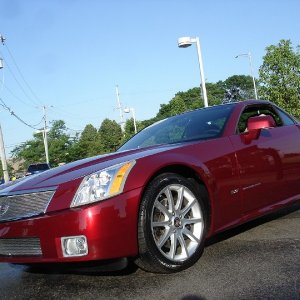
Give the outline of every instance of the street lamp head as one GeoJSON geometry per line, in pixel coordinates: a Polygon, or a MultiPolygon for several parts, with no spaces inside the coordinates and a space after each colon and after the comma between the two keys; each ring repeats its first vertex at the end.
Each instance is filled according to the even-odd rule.
{"type": "Polygon", "coordinates": [[[242,57],[248,56],[249,58],[249,53],[242,53],[240,54],[235,56],[235,58],[241,57],[244,56],[242,57]]]}
{"type": "Polygon", "coordinates": [[[182,37],[178,39],[178,47],[183,48],[185,48],[191,46],[193,42],[191,37],[182,37]]]}

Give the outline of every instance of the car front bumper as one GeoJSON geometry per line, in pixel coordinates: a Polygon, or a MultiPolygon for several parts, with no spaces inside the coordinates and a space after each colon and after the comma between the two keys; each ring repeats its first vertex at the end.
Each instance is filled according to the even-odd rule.
{"type": "Polygon", "coordinates": [[[67,262],[80,262],[98,260],[104,260],[125,257],[132,257],[138,255],[137,232],[137,228],[139,204],[139,200],[141,189],[136,189],[106,200],[94,204],[50,213],[44,215],[21,220],[0,223],[0,262],[19,263],[25,264],[30,263],[67,262]],[[88,253],[83,256],[64,257],[62,246],[62,237],[85,236],[87,241],[88,249],[88,253]]]}

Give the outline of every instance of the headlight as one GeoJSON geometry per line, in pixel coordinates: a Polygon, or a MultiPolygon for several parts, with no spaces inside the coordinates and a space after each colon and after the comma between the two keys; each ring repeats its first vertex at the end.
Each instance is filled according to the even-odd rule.
{"type": "Polygon", "coordinates": [[[116,165],[89,175],[84,178],[77,191],[75,195],[71,204],[71,207],[75,207],[103,200],[111,197],[121,193],[123,190],[125,182],[130,171],[134,165],[135,161],[125,163],[116,165]]]}

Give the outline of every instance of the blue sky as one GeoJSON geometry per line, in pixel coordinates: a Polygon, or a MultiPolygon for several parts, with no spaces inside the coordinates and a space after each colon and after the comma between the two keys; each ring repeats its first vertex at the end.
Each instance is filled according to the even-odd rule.
{"type": "MultiPolygon", "coordinates": [[[[4,60],[4,67],[0,72],[0,96],[7,106],[27,123],[33,125],[39,123],[42,117],[42,105],[48,106],[47,115],[49,121],[63,119],[69,129],[83,130],[86,124],[92,124],[98,128],[105,117],[119,121],[119,113],[117,109],[115,85],[119,86],[120,98],[122,105],[135,108],[137,120],[151,119],[158,111],[161,103],[167,103],[179,91],[185,91],[199,85],[200,79],[195,46],[184,49],[177,48],[177,38],[183,36],[199,36],[201,44],[206,82],[216,82],[237,74],[249,75],[249,64],[246,57],[234,58],[237,54],[251,51],[255,76],[256,76],[267,46],[278,43],[281,39],[290,39],[295,47],[300,44],[299,23],[300,2],[296,0],[243,0],[212,0],[208,1],[194,0],[57,0],[0,0],[0,32],[6,39],[6,46],[0,45],[0,55],[4,60]]],[[[17,145],[31,138],[34,130],[24,125],[2,108],[0,111],[0,122],[2,127],[7,155],[17,145]]]]}

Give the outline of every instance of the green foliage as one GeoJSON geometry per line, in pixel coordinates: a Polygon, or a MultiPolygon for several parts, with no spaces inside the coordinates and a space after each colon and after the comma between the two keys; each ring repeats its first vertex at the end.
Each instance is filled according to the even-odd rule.
{"type": "Polygon", "coordinates": [[[112,120],[110,120],[106,118],[102,123],[99,130],[100,139],[102,144],[103,149],[102,147],[104,153],[108,153],[116,151],[116,150],[121,144],[123,136],[122,132],[121,127],[116,121],[112,120]]]}
{"type": "Polygon", "coordinates": [[[240,98],[239,100],[251,99],[255,99],[255,95],[254,91],[253,80],[251,76],[239,75],[234,75],[232,76],[227,78],[222,84],[223,89],[226,90],[231,90],[234,88],[238,88],[240,92],[240,98]]]}
{"type": "MultiPolygon", "coordinates": [[[[7,170],[10,177],[15,173],[13,168],[11,164],[8,162],[7,163],[7,170]]],[[[4,177],[2,165],[2,163],[0,160],[0,179],[3,179],[4,177]]]]}
{"type": "Polygon", "coordinates": [[[80,138],[75,142],[73,144],[69,152],[69,158],[72,161],[101,154],[103,152],[99,134],[97,130],[93,125],[89,124],[84,128],[84,129],[81,134],[80,138]]]}
{"type": "Polygon", "coordinates": [[[206,83],[206,87],[208,100],[209,105],[216,105],[221,103],[224,96],[225,89],[224,88],[222,85],[222,81],[220,81],[216,83],[206,83]]]}
{"type": "Polygon", "coordinates": [[[271,45],[266,48],[266,53],[263,59],[263,63],[259,70],[260,80],[261,85],[259,91],[260,98],[272,101],[290,113],[299,118],[300,118],[300,60],[299,45],[296,51],[293,50],[291,40],[282,40],[276,45],[271,45]]]}
{"type": "MultiPolygon", "coordinates": [[[[134,121],[133,118],[131,118],[126,120],[124,130],[125,131],[124,134],[122,141],[122,144],[126,141],[130,139],[133,135],[135,135],[134,121]]],[[[138,132],[144,128],[146,126],[143,126],[142,122],[136,121],[137,132],[138,132]]]]}
{"type": "Polygon", "coordinates": [[[64,163],[68,161],[68,156],[69,152],[68,152],[72,144],[72,142],[69,135],[66,134],[66,130],[65,122],[61,120],[57,120],[52,122],[52,126],[50,131],[49,132],[48,137],[49,155],[50,165],[52,166],[56,166],[60,163],[64,163]]]}
{"type": "Polygon", "coordinates": [[[22,162],[20,170],[25,171],[27,168],[29,164],[37,162],[45,162],[45,158],[44,145],[42,140],[36,135],[34,135],[34,139],[33,140],[29,140],[20,145],[13,149],[12,154],[14,160],[17,161],[17,160],[24,161],[22,162]]]}
{"type": "Polygon", "coordinates": [[[172,98],[170,102],[167,104],[162,104],[158,113],[156,117],[159,119],[163,119],[167,117],[182,113],[188,109],[188,105],[185,103],[184,99],[181,95],[177,94],[176,94],[174,98],[172,98]]]}
{"type": "Polygon", "coordinates": [[[168,104],[161,104],[159,111],[156,116],[155,120],[160,120],[180,113],[184,112],[188,110],[192,110],[201,107],[203,107],[203,102],[200,101],[200,88],[194,88],[184,92],[180,92],[176,93],[174,97],[172,98],[168,104]]]}
{"type": "MultiPolygon", "coordinates": [[[[70,140],[70,136],[65,133],[66,129],[65,122],[61,120],[57,120],[52,122],[52,127],[48,134],[48,143],[50,166],[57,166],[59,163],[68,161],[67,157],[68,155],[68,150],[72,143],[70,140]]],[[[20,166],[23,171],[27,169],[28,165],[33,163],[44,162],[46,161],[45,155],[45,151],[42,133],[35,133],[33,139],[28,141],[12,150],[13,160],[22,160],[25,162],[20,166]]]]}
{"type": "Polygon", "coordinates": [[[158,117],[154,117],[154,118],[144,120],[140,122],[139,123],[139,130],[141,130],[149,126],[162,119],[165,119],[162,117],[159,119],[158,117]]]}
{"type": "Polygon", "coordinates": [[[202,107],[203,107],[203,99],[201,95],[200,87],[196,87],[189,90],[185,92],[178,92],[175,96],[175,97],[178,96],[183,99],[183,100],[185,107],[189,109],[190,110],[196,109],[202,107]]]}

